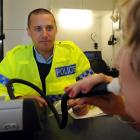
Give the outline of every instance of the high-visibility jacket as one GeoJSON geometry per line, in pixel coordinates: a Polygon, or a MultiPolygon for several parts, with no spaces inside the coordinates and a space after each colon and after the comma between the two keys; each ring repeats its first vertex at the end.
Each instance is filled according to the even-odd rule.
{"type": "MultiPolygon", "coordinates": [[[[81,75],[86,73],[90,74],[89,69],[90,71],[90,64],[88,60],[81,50],[73,42],[69,41],[56,41],[54,45],[53,59],[50,71],[45,80],[46,84],[46,95],[52,95],[63,94],[64,92],[64,88],[67,86],[76,82],[76,78],[81,75]]],[[[0,74],[10,79],[13,78],[18,78],[26,80],[36,85],[41,89],[42,89],[42,85],[36,61],[34,57],[33,50],[33,45],[18,45],[10,51],[7,54],[0,64],[0,74]]],[[[39,95],[36,91],[29,87],[25,85],[17,83],[15,83],[14,86],[14,92],[16,96],[39,95]]],[[[1,84],[0,85],[0,93],[1,95],[6,93],[6,87],[1,84]]]]}

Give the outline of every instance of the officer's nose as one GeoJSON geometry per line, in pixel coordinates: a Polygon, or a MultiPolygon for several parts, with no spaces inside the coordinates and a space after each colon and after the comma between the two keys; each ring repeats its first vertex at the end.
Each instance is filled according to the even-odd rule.
{"type": "Polygon", "coordinates": [[[44,29],[43,32],[43,36],[46,37],[48,36],[48,33],[46,29],[44,29]]]}

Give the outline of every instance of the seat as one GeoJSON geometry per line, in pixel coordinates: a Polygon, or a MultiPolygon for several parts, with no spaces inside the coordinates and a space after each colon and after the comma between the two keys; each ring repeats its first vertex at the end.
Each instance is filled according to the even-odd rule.
{"type": "Polygon", "coordinates": [[[91,67],[95,73],[101,73],[108,74],[109,68],[106,63],[102,58],[102,56],[101,51],[85,51],[84,53],[87,57],[90,63],[91,67]]]}
{"type": "Polygon", "coordinates": [[[109,69],[106,63],[103,59],[97,59],[99,60],[96,59],[92,59],[94,60],[89,60],[91,67],[95,73],[101,73],[108,74],[109,69]]]}

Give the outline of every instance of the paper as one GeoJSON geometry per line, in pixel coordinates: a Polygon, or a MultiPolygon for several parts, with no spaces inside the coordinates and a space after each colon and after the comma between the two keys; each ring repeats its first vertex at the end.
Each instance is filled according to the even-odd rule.
{"type": "MultiPolygon", "coordinates": [[[[82,116],[78,116],[75,114],[73,112],[72,108],[68,110],[68,113],[75,119],[81,119],[94,117],[104,115],[106,115],[101,109],[95,106],[91,106],[90,109],[87,114],[82,116]]],[[[61,100],[57,101],[54,103],[54,105],[55,107],[58,113],[58,114],[62,114],[61,109],[61,100]]],[[[49,115],[50,117],[54,115],[53,114],[52,111],[49,115]]]]}
{"type": "Polygon", "coordinates": [[[94,117],[104,115],[106,115],[101,109],[95,106],[91,108],[90,108],[89,112],[85,115],[81,116],[78,116],[73,113],[72,109],[71,109],[68,111],[71,116],[75,119],[81,119],[94,117]]]}

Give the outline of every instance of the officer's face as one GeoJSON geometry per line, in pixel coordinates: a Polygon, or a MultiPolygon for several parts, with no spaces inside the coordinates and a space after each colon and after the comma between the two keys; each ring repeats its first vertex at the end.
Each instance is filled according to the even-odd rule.
{"type": "Polygon", "coordinates": [[[28,32],[28,33],[32,40],[34,44],[34,45],[39,52],[43,55],[48,52],[52,51],[54,45],[55,37],[57,30],[57,29],[53,16],[49,14],[36,14],[38,15],[33,14],[32,16],[31,14],[30,21],[30,28],[29,26],[27,30],[28,32]]]}

